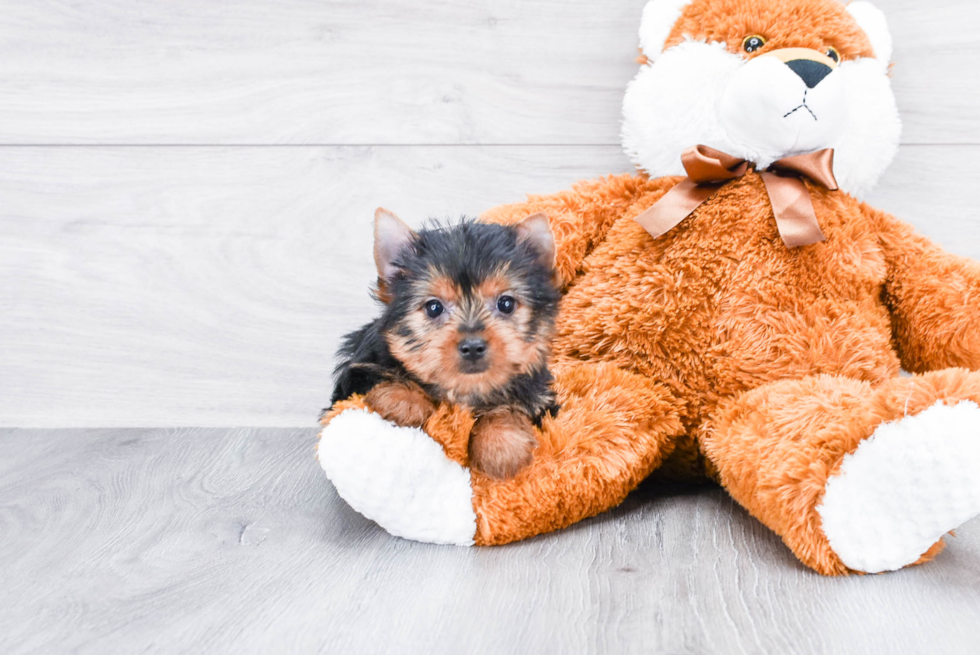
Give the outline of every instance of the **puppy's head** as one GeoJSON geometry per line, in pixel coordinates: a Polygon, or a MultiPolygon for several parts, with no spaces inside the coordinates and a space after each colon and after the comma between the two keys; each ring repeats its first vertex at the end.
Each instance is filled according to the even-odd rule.
{"type": "Polygon", "coordinates": [[[376,215],[375,257],[379,274],[379,296],[387,305],[381,328],[393,355],[418,379],[439,388],[451,399],[481,398],[504,386],[515,376],[545,365],[559,298],[554,282],[554,241],[545,216],[537,213],[510,227],[466,221],[453,225],[438,225],[415,232],[389,212],[379,209],[376,215]]]}
{"type": "Polygon", "coordinates": [[[623,144],[633,162],[653,176],[683,173],[679,155],[690,146],[704,144],[750,161],[762,168],[783,157],[826,148],[835,148],[835,174],[842,189],[859,196],[869,192],[896,152],[901,127],[888,76],[891,41],[883,14],[867,2],[844,3],[839,0],[651,0],[644,10],[640,33],[644,65],[627,89],[623,106],[623,144]]]}

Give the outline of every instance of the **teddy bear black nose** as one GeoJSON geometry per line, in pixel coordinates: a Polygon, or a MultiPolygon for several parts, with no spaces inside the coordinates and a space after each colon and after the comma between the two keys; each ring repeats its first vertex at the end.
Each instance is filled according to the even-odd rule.
{"type": "Polygon", "coordinates": [[[461,341],[458,346],[459,353],[464,359],[475,362],[483,358],[487,349],[487,341],[481,338],[468,338],[461,341]]]}
{"type": "Polygon", "coordinates": [[[823,63],[807,59],[797,59],[786,62],[786,65],[804,81],[808,88],[815,88],[825,77],[831,73],[833,69],[829,66],[823,63]]]}

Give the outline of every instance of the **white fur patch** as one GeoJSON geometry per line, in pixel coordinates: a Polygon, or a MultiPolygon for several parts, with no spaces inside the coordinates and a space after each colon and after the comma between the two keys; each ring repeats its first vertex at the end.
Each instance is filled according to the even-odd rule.
{"type": "Polygon", "coordinates": [[[893,43],[884,13],[879,9],[869,2],[863,0],[847,4],[846,9],[851,14],[870,40],[876,58],[886,65],[891,61],[893,50],[893,43]]]}
{"type": "Polygon", "coordinates": [[[686,41],[663,53],[654,65],[643,66],[627,87],[623,103],[622,140],[624,148],[631,161],[643,169],[652,177],[684,174],[680,159],[683,150],[694,145],[702,144],[741,155],[728,149],[733,146],[720,122],[719,113],[722,91],[730,78],[745,60],[728,52],[723,44],[707,44],[703,42],[686,41]]]}
{"type": "Polygon", "coordinates": [[[318,458],[323,469],[341,497],[356,511],[375,522],[392,535],[423,542],[471,546],[476,532],[476,516],[473,509],[469,470],[447,458],[441,446],[420,429],[397,426],[366,410],[347,410],[336,417],[321,431],[318,447],[318,458]]]}
{"type": "Polygon", "coordinates": [[[971,402],[962,402],[952,407],[939,403],[918,414],[878,426],[873,435],[861,443],[855,452],[845,457],[839,473],[828,481],[822,505],[817,509],[831,547],[845,565],[854,570],[874,573],[899,569],[916,561],[942,536],[980,513],[980,407],[971,402]]]}
{"type": "Polygon", "coordinates": [[[693,0],[652,0],[645,5],[642,16],[639,34],[641,51],[652,61],[656,60],[663,51],[667,39],[675,24],[682,14],[683,10],[693,0]]]}
{"type": "Polygon", "coordinates": [[[833,145],[835,152],[835,175],[840,187],[859,199],[865,198],[873,189],[880,177],[891,163],[898,151],[902,128],[901,119],[885,66],[879,60],[867,58],[845,62],[839,68],[845,84],[844,96],[850,107],[849,117],[842,135],[833,145]]]}

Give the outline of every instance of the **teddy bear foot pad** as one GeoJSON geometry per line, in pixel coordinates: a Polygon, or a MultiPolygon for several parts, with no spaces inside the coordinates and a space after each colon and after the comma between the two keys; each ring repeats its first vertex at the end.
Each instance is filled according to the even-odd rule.
{"type": "Polygon", "coordinates": [[[318,448],[318,458],[323,469],[341,497],[355,510],[393,535],[417,541],[468,546],[473,544],[476,531],[476,517],[472,504],[472,491],[469,470],[447,458],[441,446],[420,429],[397,426],[366,410],[350,409],[335,417],[321,432],[318,448]]]}
{"type": "Polygon", "coordinates": [[[856,451],[844,458],[839,473],[828,480],[822,505],[818,509],[830,546],[846,566],[852,570],[873,573],[896,570],[915,562],[944,535],[980,513],[980,407],[971,401],[951,406],[939,403],[918,414],[879,425],[872,436],[861,443],[856,451]]]}

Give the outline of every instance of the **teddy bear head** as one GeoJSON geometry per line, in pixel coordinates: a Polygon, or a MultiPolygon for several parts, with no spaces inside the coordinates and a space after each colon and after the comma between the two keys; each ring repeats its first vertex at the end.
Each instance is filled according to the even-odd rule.
{"type": "Polygon", "coordinates": [[[780,158],[832,147],[835,151],[834,171],[841,189],[859,197],[869,192],[896,154],[901,126],[888,74],[892,42],[883,14],[866,1],[845,4],[840,0],[651,0],[644,9],[640,31],[641,69],[628,86],[623,103],[622,141],[632,161],[652,177],[684,173],[680,160],[683,150],[701,143],[755,163],[761,170],[780,158]]]}

